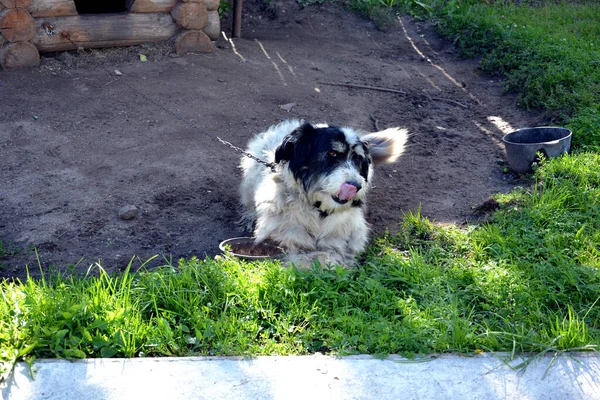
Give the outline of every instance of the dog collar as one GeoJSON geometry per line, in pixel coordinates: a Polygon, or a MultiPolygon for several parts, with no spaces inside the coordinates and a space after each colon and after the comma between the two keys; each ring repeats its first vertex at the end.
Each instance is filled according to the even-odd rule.
{"type": "MultiPolygon", "coordinates": [[[[321,218],[322,220],[330,215],[330,212],[320,209],[322,202],[318,201],[313,204],[314,208],[318,211],[321,218]]],[[[363,205],[363,201],[359,199],[358,200],[354,200],[351,202],[351,206],[354,207],[362,207],[363,205]]]]}
{"type": "MultiPolygon", "coordinates": [[[[320,209],[322,202],[318,201],[313,204],[314,208],[318,211],[321,218],[322,220],[330,215],[330,212],[320,209]]],[[[359,199],[351,201],[351,206],[354,207],[362,207],[363,205],[363,201],[359,199]]]]}
{"type": "Polygon", "coordinates": [[[329,216],[329,212],[320,209],[322,203],[319,201],[318,201],[313,204],[313,205],[317,210],[319,213],[320,218],[323,219],[329,216]]]}

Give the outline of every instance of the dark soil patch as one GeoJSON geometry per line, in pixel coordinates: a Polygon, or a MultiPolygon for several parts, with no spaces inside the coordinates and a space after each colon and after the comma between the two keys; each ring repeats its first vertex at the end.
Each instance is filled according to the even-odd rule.
{"type": "Polygon", "coordinates": [[[441,223],[462,223],[473,216],[473,207],[482,204],[492,193],[509,191],[518,182],[498,164],[504,157],[498,120],[516,127],[537,126],[539,117],[517,110],[512,97],[502,95],[502,82],[479,74],[476,61],[458,59],[452,45],[438,37],[429,25],[405,20],[406,30],[431,63],[415,51],[399,26],[382,33],[371,23],[333,4],[300,10],[293,2],[278,2],[269,11],[250,1],[245,3],[244,38],[231,43],[221,39],[211,55],[172,56],[160,45],[45,56],[39,69],[0,71],[0,239],[21,249],[0,259],[1,275],[24,277],[26,264],[35,272],[38,268],[33,248],[37,248],[42,267],[66,268],[70,263],[83,270],[98,260],[108,271],[122,269],[136,256],[135,266],[154,255],[167,258],[216,255],[221,240],[243,234],[235,224],[238,217],[239,154],[155,107],[153,101],[195,122],[201,129],[243,147],[251,136],[286,118],[303,118],[312,122],[327,122],[371,131],[377,127],[404,126],[412,133],[407,153],[395,164],[379,168],[369,200],[368,218],[375,234],[395,230],[405,212],[421,208],[421,213],[441,223]],[[404,94],[328,85],[322,82],[361,84],[403,90],[404,94]],[[139,217],[126,221],[117,212],[128,203],[139,208],[139,217]],[[147,54],[150,62],[139,62],[139,53],[147,54]],[[280,106],[295,103],[289,112],[280,106]]]}

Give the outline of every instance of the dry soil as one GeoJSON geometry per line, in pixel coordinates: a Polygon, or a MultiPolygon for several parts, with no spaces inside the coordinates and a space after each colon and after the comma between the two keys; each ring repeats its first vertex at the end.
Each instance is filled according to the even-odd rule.
{"type": "MultiPolygon", "coordinates": [[[[499,139],[508,129],[540,124],[540,116],[518,110],[514,98],[503,93],[501,80],[478,73],[477,61],[460,59],[451,43],[439,37],[432,26],[407,19],[383,33],[373,23],[333,4],[300,9],[291,1],[276,3],[268,10],[260,2],[245,1],[243,38],[232,41],[220,38],[212,54],[174,56],[168,44],[45,55],[40,68],[0,71],[0,236],[5,247],[14,250],[1,260],[0,276],[24,277],[26,264],[35,275],[39,269],[35,248],[43,270],[51,267],[84,270],[98,260],[108,271],[123,269],[133,257],[136,266],[156,254],[155,265],[165,258],[216,255],[221,240],[245,234],[236,227],[238,216],[239,154],[215,140],[214,135],[243,147],[253,135],[288,117],[348,126],[368,131],[394,126],[407,127],[411,133],[409,149],[397,163],[379,168],[369,200],[368,219],[375,234],[396,230],[404,212],[417,210],[439,223],[461,223],[477,217],[472,208],[485,202],[491,194],[508,191],[520,182],[514,175],[503,172],[504,151],[499,139]],[[123,221],[117,212],[126,204],[140,208],[138,217],[123,221]],[[329,83],[388,88],[402,93],[346,86],[334,86],[329,83]],[[199,129],[192,128],[181,120],[190,119],[199,129]],[[148,62],[140,62],[139,53],[147,54],[148,62]]],[[[229,21],[222,25],[229,34],[229,21]]]]}

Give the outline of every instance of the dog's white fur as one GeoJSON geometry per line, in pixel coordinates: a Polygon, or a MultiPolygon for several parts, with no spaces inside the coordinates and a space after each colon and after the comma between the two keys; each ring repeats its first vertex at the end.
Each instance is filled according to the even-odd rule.
{"type": "MultiPolygon", "coordinates": [[[[366,221],[364,211],[365,198],[373,179],[373,164],[395,161],[403,152],[408,136],[406,129],[392,128],[380,132],[360,135],[353,128],[337,128],[342,131],[346,142],[351,146],[358,144],[356,152],[360,154],[365,144],[372,162],[368,168],[368,180],[363,177],[351,162],[343,162],[329,173],[317,177],[315,183],[306,188],[294,175],[289,167],[289,162],[284,160],[278,163],[274,172],[246,156],[242,158],[243,177],[240,188],[241,202],[244,209],[242,220],[248,230],[253,228],[257,244],[268,239],[284,248],[287,262],[300,266],[308,267],[317,259],[322,265],[333,264],[347,266],[354,266],[357,253],[363,251],[368,241],[369,226],[366,221]],[[361,187],[351,200],[344,204],[334,201],[332,197],[340,190],[341,185],[349,181],[358,183],[361,187]]],[[[288,120],[271,127],[251,140],[248,145],[248,152],[267,162],[274,162],[276,150],[290,133],[304,123],[298,120],[288,120]]],[[[327,125],[316,125],[315,127],[327,127],[327,125]]]]}

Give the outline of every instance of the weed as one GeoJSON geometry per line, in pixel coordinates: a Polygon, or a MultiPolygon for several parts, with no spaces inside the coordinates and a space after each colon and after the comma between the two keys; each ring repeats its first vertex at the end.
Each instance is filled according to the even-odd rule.
{"type": "Polygon", "coordinates": [[[218,9],[219,17],[221,18],[225,18],[229,16],[233,10],[231,5],[229,1],[225,0],[226,1],[220,1],[219,4],[218,9]]]}
{"type": "Polygon", "coordinates": [[[9,258],[19,254],[19,253],[23,250],[11,242],[6,242],[1,239],[0,240],[0,260],[9,258]]]}

